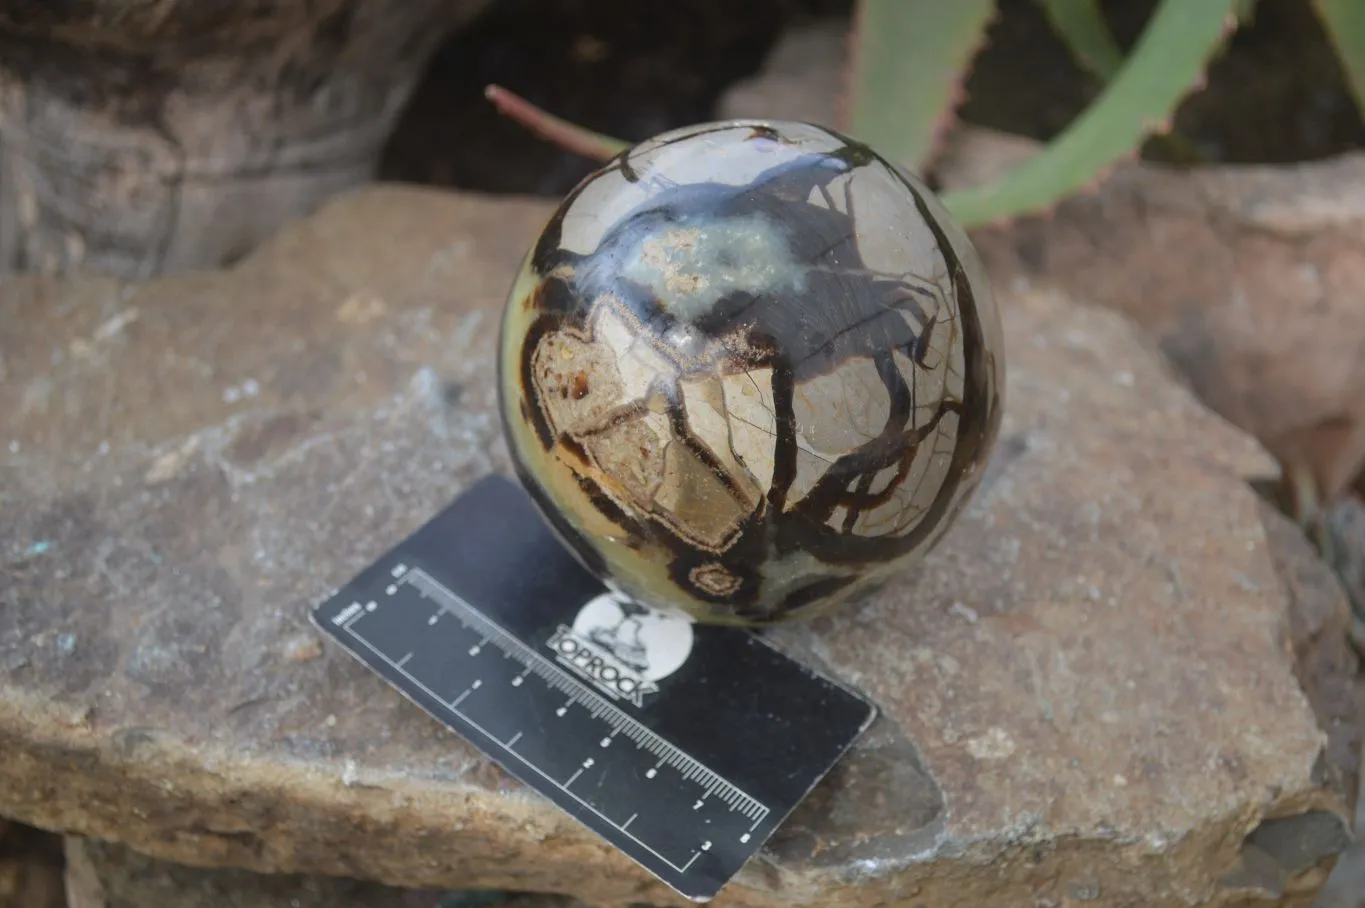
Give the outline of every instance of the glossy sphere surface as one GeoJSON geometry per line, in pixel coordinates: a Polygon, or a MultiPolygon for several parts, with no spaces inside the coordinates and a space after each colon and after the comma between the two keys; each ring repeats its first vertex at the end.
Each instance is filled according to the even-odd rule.
{"type": "Polygon", "coordinates": [[[665,133],[631,149],[583,181],[561,205],[528,255],[506,306],[499,359],[502,411],[509,445],[522,480],[559,536],[609,585],[647,605],[683,611],[704,622],[762,624],[823,613],[901,570],[937,542],[976,486],[997,434],[1001,408],[1002,337],[998,314],[973,247],[927,188],[862,145],[817,126],[773,121],[728,121],[665,133]]]}

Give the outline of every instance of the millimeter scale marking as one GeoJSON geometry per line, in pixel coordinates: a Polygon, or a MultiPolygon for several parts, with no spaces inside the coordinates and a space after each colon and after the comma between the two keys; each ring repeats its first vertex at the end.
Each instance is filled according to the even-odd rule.
{"type": "Polygon", "coordinates": [[[714,899],[875,720],[878,710],[868,697],[809,667],[756,635],[731,628],[695,628],[687,639],[654,615],[639,621],[556,540],[522,487],[506,476],[482,478],[423,526],[312,607],[312,623],[397,692],[693,903],[714,899]]]}
{"type": "MultiPolygon", "coordinates": [[[[592,718],[604,718],[613,731],[611,737],[621,733],[659,759],[655,767],[667,765],[681,772],[684,779],[705,786],[705,799],[715,795],[747,819],[752,820],[751,832],[757,829],[771,812],[768,807],[639,723],[565,673],[544,656],[532,649],[420,568],[398,564],[390,572],[398,580],[384,591],[392,597],[401,583],[412,587],[418,594],[483,638],[471,650],[471,655],[491,641],[507,657],[516,659],[553,688],[569,696],[566,705],[577,704],[587,709],[592,718]]],[[[565,781],[553,778],[513,748],[521,733],[504,743],[458,707],[482,682],[477,680],[452,701],[441,696],[403,667],[411,654],[397,661],[376,647],[352,627],[361,617],[377,609],[374,601],[363,604],[354,602],[332,617],[332,622],[415,686],[471,726],[492,743],[678,873],[684,873],[702,853],[697,851],[680,867],[626,829],[636,816],[617,824],[569,788],[584,770],[579,768],[565,781]]]]}
{"type": "Polygon", "coordinates": [[[420,568],[410,568],[403,572],[402,580],[466,625],[484,633],[486,641],[496,639],[498,648],[522,663],[556,689],[573,696],[573,702],[591,704],[590,714],[597,719],[604,716],[616,735],[624,731],[631,740],[662,760],[660,765],[669,765],[684,772],[684,779],[698,781],[707,787],[708,796],[717,792],[743,815],[755,821],[755,828],[766,818],[769,808],[650,730],[569,675],[543,655],[521,641],[420,568]]]}

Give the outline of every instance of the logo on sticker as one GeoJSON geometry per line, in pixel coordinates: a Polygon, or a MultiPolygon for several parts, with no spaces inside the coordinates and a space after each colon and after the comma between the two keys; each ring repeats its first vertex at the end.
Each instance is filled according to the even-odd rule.
{"type": "Polygon", "coordinates": [[[693,643],[693,629],[687,618],[651,609],[609,591],[594,598],[582,607],[571,626],[560,625],[547,644],[561,663],[614,699],[627,700],[639,708],[647,695],[658,691],[657,682],[676,672],[689,657],[693,643]]]}

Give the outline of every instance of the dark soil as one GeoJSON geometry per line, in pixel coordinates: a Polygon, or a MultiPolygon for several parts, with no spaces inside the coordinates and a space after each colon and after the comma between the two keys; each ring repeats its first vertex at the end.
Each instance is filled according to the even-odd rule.
{"type": "MultiPolygon", "coordinates": [[[[477,23],[454,38],[436,57],[393,137],[380,173],[384,179],[494,192],[561,196],[592,168],[592,162],[554,148],[498,115],[481,94],[488,83],[500,83],[557,115],[626,140],[637,141],[658,132],[712,118],[717,99],[729,85],[756,72],[783,29],[813,16],[847,21],[853,0],[677,0],[649,3],[626,0],[497,0],[477,23]]],[[[1176,115],[1176,141],[1153,140],[1142,150],[1145,158],[1197,162],[1280,163],[1314,159],[1365,146],[1365,130],[1325,34],[1305,0],[1260,0],[1254,23],[1240,31],[1208,72],[1208,88],[1191,94],[1176,115]]],[[[1000,13],[968,79],[964,120],[1042,139],[1057,134],[1103,87],[1075,64],[1032,0],[1000,0],[1000,13]]],[[[1122,47],[1132,47],[1156,0],[1105,0],[1104,7],[1122,47]]]]}
{"type": "Polygon", "coordinates": [[[498,115],[482,94],[487,83],[498,83],[563,118],[626,140],[639,141],[664,130],[710,119],[718,97],[731,84],[756,72],[784,27],[812,16],[848,14],[852,0],[675,0],[642,3],[636,0],[496,0],[479,20],[452,39],[433,61],[424,84],[419,87],[388,148],[381,171],[382,178],[487,191],[563,195],[592,168],[592,163],[554,148],[498,115]]]}
{"type": "Polygon", "coordinates": [[[4,908],[64,908],[66,903],[62,873],[64,863],[61,837],[0,818],[0,905],[4,908]]]}

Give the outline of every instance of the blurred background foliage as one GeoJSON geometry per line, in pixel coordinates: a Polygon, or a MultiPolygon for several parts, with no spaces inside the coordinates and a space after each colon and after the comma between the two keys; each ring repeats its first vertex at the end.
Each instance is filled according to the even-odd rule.
{"type": "MultiPolygon", "coordinates": [[[[1099,0],[1031,0],[1095,89],[1077,113],[1048,136],[1042,150],[996,181],[946,192],[944,201],[968,228],[1044,211],[1060,200],[1094,185],[1113,166],[1150,148],[1150,155],[1175,164],[1192,165],[1222,156],[1172,129],[1177,111],[1188,98],[1206,88],[1208,68],[1238,31],[1252,27],[1263,0],[1159,0],[1140,13],[1134,29],[1131,3],[1117,10],[1099,0]]],[[[966,83],[1006,0],[858,0],[852,5],[851,52],[842,117],[832,124],[920,174],[928,172],[960,113],[971,105],[966,83]]],[[[1303,0],[1321,25],[1355,105],[1365,110],[1365,4],[1357,0],[1303,0]]],[[[576,125],[495,86],[488,95],[504,113],[546,139],[586,157],[604,161],[629,143],[576,125]]],[[[1047,92],[1046,74],[1039,74],[1038,91],[1047,92]]],[[[1027,83],[1034,73],[1016,72],[1015,77],[1027,83]]]]}

